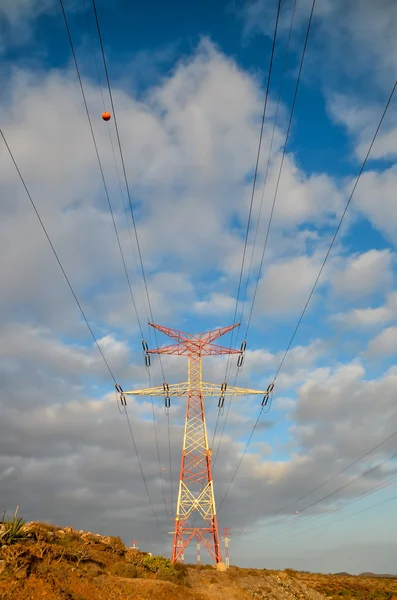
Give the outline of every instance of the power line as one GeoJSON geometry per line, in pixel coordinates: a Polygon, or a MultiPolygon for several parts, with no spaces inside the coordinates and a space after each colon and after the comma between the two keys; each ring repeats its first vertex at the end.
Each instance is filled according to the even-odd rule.
{"type": "Polygon", "coordinates": [[[365,167],[376,138],[394,94],[397,86],[397,79],[394,84],[371,142],[353,187],[342,215],[322,264],[306,303],[301,314],[279,366],[273,380],[275,382],[282,367],[304,316],[322,273],[325,265],[333,246],[346,214],[351,202],[352,198],[365,167]]]}
{"type": "Polygon", "coordinates": [[[261,273],[262,271],[264,259],[267,247],[268,239],[273,217],[275,205],[278,193],[284,161],[288,144],[291,127],[301,76],[311,26],[316,0],[313,0],[307,29],[298,73],[290,115],[284,146],[279,169],[275,191],[269,220],[265,238],[265,241],[255,287],[247,326],[246,335],[247,335],[252,316],[254,306],[261,273]]]}
{"type": "MultiPolygon", "coordinates": [[[[267,182],[271,155],[273,146],[276,127],[283,88],[291,38],[296,6],[296,0],[294,0],[292,11],[288,37],[285,52],[281,80],[280,84],[272,133],[267,162],[262,190],[261,201],[256,226],[253,245],[244,296],[240,318],[240,323],[242,323],[250,276],[252,268],[254,253],[256,245],[260,219],[262,212],[265,190],[267,182]]],[[[214,467],[222,441],[233,398],[229,397],[228,405],[226,411],[226,415],[223,424],[222,429],[215,456],[214,463],[214,467]]],[[[262,260],[259,272],[261,271],[267,242],[268,235],[273,216],[275,201],[274,199],[272,210],[269,219],[264,251],[262,255],[262,260]]],[[[221,413],[219,409],[213,436],[212,445],[213,447],[221,413]]],[[[244,337],[246,341],[252,314],[252,308],[244,337]]],[[[236,385],[240,370],[237,369],[233,385],[236,385]]]]}
{"type": "MultiPolygon", "coordinates": [[[[367,162],[370,153],[376,138],[384,119],[385,115],[393,97],[397,84],[397,79],[393,87],[379,122],[360,170],[353,187],[347,203],[334,234],[332,240],[310,294],[302,312],[280,364],[273,379],[273,383],[275,382],[284,363],[286,357],[307,309],[308,305],[317,285],[336,238],[344,219],[352,198],[367,162]]],[[[258,423],[263,410],[261,409],[252,431],[245,449],[237,467],[235,474],[233,475],[232,482],[233,482],[251,440],[258,423]]],[[[223,502],[229,491],[231,486],[229,486],[225,495],[221,502],[223,502]]]]}
{"type": "MultiPolygon", "coordinates": [[[[389,480],[373,487],[327,512],[315,516],[314,520],[328,516],[330,512],[335,512],[340,510],[377,492],[382,490],[397,482],[397,476],[389,480]]],[[[275,541],[279,539],[287,538],[296,535],[309,532],[319,528],[325,527],[337,522],[347,519],[368,509],[384,503],[385,502],[377,503],[365,509],[339,519],[308,529],[304,528],[294,532],[286,532],[286,535],[281,535],[270,539],[275,541]]]]}
{"type": "Polygon", "coordinates": [[[62,264],[39,213],[19,168],[2,130],[0,128],[0,133],[21,181],[43,230],[65,279],[82,315],[97,348],[107,368],[112,379],[116,384],[116,380],[113,372],[100,347],[97,339],[90,325],[83,309],[80,303],[62,264]]]}
{"type": "MultiPolygon", "coordinates": [[[[395,453],[387,458],[381,461],[369,469],[361,473],[341,486],[332,491],[319,499],[299,509],[299,514],[321,503],[325,500],[344,490],[349,487],[358,480],[365,476],[369,475],[382,466],[393,460],[397,459],[397,453],[395,453]]],[[[275,523],[273,524],[278,524],[292,516],[289,514],[284,517],[275,523]]]]}
{"type": "MultiPolygon", "coordinates": [[[[300,81],[304,57],[311,25],[311,20],[314,8],[315,1],[313,4],[308,27],[298,75],[294,95],[283,151],[279,172],[277,185],[273,200],[266,233],[265,240],[256,282],[250,311],[245,332],[244,339],[247,339],[249,329],[252,317],[255,300],[264,262],[265,255],[277,197],[278,187],[289,137],[290,129],[295,106],[296,99],[300,81]]],[[[282,74],[272,134],[267,163],[262,192],[260,208],[254,240],[254,246],[251,258],[250,272],[252,263],[259,225],[259,221],[261,213],[266,185],[267,181],[271,155],[273,144],[283,86],[287,63],[296,7],[296,0],[294,0],[291,17],[291,21],[285,54],[282,74]]],[[[243,318],[244,303],[241,318],[241,322],[243,318]]],[[[248,288],[248,282],[247,284],[246,293],[248,288]]]]}
{"type": "MultiPolygon", "coordinates": [[[[70,290],[83,318],[86,325],[103,360],[114,383],[117,384],[115,376],[105,356],[91,327],[84,311],[67,274],[58,255],[34,201],[32,197],[16,161],[2,130],[0,128],[0,133],[23,186],[25,190],[44,233],[60,268],[70,290]]],[[[127,409],[125,410],[131,437],[133,442],[138,462],[139,463],[142,476],[150,503],[156,516],[157,522],[159,524],[152,502],[147,485],[146,479],[142,468],[135,440],[128,415],[127,409]]],[[[161,531],[162,531],[161,526],[159,526],[161,531]]]]}
{"type": "Polygon", "coordinates": [[[127,409],[125,405],[124,409],[131,437],[134,447],[138,462],[141,473],[144,483],[146,491],[150,504],[151,508],[156,520],[158,526],[161,532],[164,533],[161,526],[151,498],[148,487],[145,475],[144,474],[137,447],[134,435],[132,429],[127,409]]]}
{"type": "MultiPolygon", "coordinates": [[[[151,320],[154,322],[152,307],[149,294],[147,282],[139,240],[136,224],[128,181],[125,164],[123,152],[113,97],[105,54],[102,36],[99,21],[95,0],[92,0],[93,7],[101,52],[106,78],[113,115],[116,133],[120,154],[124,178],[133,226],[137,247],[142,276],[148,304],[151,320]]],[[[159,356],[160,363],[164,381],[165,381],[165,377],[161,357],[159,356]]],[[[157,344],[157,335],[155,330],[154,334],[157,344]]]]}
{"type": "MultiPolygon", "coordinates": [[[[160,455],[159,442],[158,438],[157,425],[155,415],[155,411],[153,399],[153,396],[150,397],[151,402],[152,414],[153,423],[155,436],[155,440],[157,455],[158,464],[159,468],[161,483],[163,499],[164,504],[164,508],[167,520],[168,520],[169,516],[167,511],[167,507],[163,476],[160,455]]],[[[149,386],[152,387],[152,383],[150,374],[148,369],[149,381],[149,386]]]]}
{"type": "Polygon", "coordinates": [[[295,500],[279,509],[270,515],[270,517],[274,516],[286,510],[301,500],[305,498],[314,492],[318,490],[330,482],[343,473],[366,457],[388,441],[397,435],[397,430],[390,435],[365,453],[335,474],[330,477],[295,500]]]}
{"type": "MultiPolygon", "coordinates": [[[[144,286],[146,294],[151,322],[154,323],[153,312],[147,282],[139,240],[133,208],[126,170],[123,152],[113,97],[111,87],[108,69],[105,55],[103,42],[95,0],[91,0],[93,8],[98,36],[107,84],[113,115],[117,139],[120,155],[126,190],[135,237],[139,259],[144,286]]],[[[159,361],[164,383],[166,380],[161,355],[159,355],[159,361]]],[[[159,346],[156,329],[154,329],[154,335],[157,346],[159,346]]],[[[170,437],[170,427],[168,426],[167,431],[170,437]]],[[[161,480],[163,485],[162,471],[161,473],[161,480]]],[[[169,438],[169,447],[171,443],[169,438]]],[[[170,476],[171,478],[171,469],[170,476]]]]}
{"type": "MultiPolygon", "coordinates": [[[[239,280],[236,298],[235,310],[232,322],[235,324],[241,290],[242,281],[248,240],[252,213],[259,163],[263,135],[269,92],[275,48],[278,26],[281,4],[281,0],[278,0],[278,2],[272,45],[268,75],[261,124],[259,140],[254,175],[251,196],[248,218],[245,236],[239,280]]],[[[228,375],[230,357],[228,354],[225,378],[225,382],[228,375]]],[[[232,347],[234,338],[235,330],[233,330],[231,335],[230,348],[232,347]]]]}
{"type": "MultiPolygon", "coordinates": [[[[235,324],[241,290],[242,280],[249,233],[253,206],[256,184],[258,173],[260,154],[262,143],[265,119],[269,93],[270,85],[275,49],[278,27],[281,5],[281,0],[278,1],[276,16],[269,67],[261,125],[256,161],[252,188],[250,204],[242,257],[234,314],[232,322],[235,324]]],[[[213,447],[215,439],[221,414],[221,409],[219,409],[214,430],[212,442],[213,447]]],[[[225,381],[227,380],[231,355],[229,354],[227,360],[225,377],[225,381]]],[[[229,397],[229,403],[223,428],[224,429],[228,417],[231,401],[229,397]]],[[[234,339],[235,330],[231,332],[230,349],[232,348],[234,339]]],[[[219,450],[219,442],[214,461],[214,466],[219,450]]],[[[235,379],[234,386],[237,381],[235,379]]],[[[223,435],[222,430],[221,441],[223,435]]]]}
{"type": "MultiPolygon", "coordinates": [[[[119,169],[117,162],[113,140],[111,133],[110,125],[109,122],[107,128],[112,151],[112,153],[116,171],[120,193],[121,200],[124,208],[124,214],[131,244],[132,253],[134,257],[140,290],[142,299],[144,300],[142,284],[135,250],[134,250],[131,231],[131,225],[127,217],[128,207],[124,201],[124,197],[119,169]]],[[[90,40],[92,53],[94,61],[98,84],[102,100],[103,110],[106,111],[106,106],[103,91],[94,42],[90,23],[88,6],[89,0],[85,0],[85,11],[87,24],[90,40]]],[[[147,321],[151,320],[147,314],[147,321]]]]}
{"type": "MultiPolygon", "coordinates": [[[[60,3],[73,58],[87,117],[93,141],[104,188],[111,216],[126,277],[133,305],[139,328],[142,340],[144,339],[143,331],[139,317],[124,256],[114,216],[103,169],[91,120],[82,80],[75,50],[66,14],[64,7],[63,0],[60,0],[60,3]]],[[[163,477],[160,458],[160,454],[157,430],[153,399],[151,399],[152,407],[152,411],[155,439],[162,490],[164,502],[164,509],[168,519],[163,477]]],[[[92,49],[95,57],[93,42],[91,35],[92,49]]],[[[151,378],[148,371],[150,387],[151,385],[151,378]]],[[[100,86],[99,71],[97,70],[99,84],[100,86]]],[[[100,85],[101,94],[103,99],[102,89],[100,85]]],[[[115,160],[114,148],[113,153],[115,160]]]]}
{"type": "MultiPolygon", "coordinates": [[[[127,214],[129,208],[124,200],[121,178],[117,162],[113,140],[111,133],[110,125],[108,122],[108,130],[109,140],[111,145],[113,158],[115,166],[121,199],[124,209],[124,214],[131,244],[132,253],[134,257],[137,275],[137,280],[139,284],[142,299],[144,300],[144,297],[142,283],[139,271],[138,263],[133,245],[131,230],[131,225],[128,219],[127,214]]],[[[94,42],[90,23],[88,6],[89,0],[85,0],[85,8],[87,27],[89,34],[91,47],[94,61],[98,84],[100,91],[102,100],[103,110],[106,111],[106,107],[98,64],[94,42]]],[[[147,321],[149,322],[150,319],[147,313],[147,321]]]]}
{"type": "MultiPolygon", "coordinates": [[[[139,240],[128,181],[123,153],[116,112],[113,97],[103,42],[95,0],[92,0],[92,4],[101,52],[106,78],[107,85],[112,109],[120,155],[125,184],[135,237],[143,281],[147,299],[151,321],[154,322],[153,312],[147,282],[139,240]]],[[[156,422],[154,410],[154,406],[152,406],[153,410],[152,412],[155,434],[157,453],[159,463],[161,482],[164,500],[165,500],[164,484],[161,465],[156,422]]],[[[159,355],[159,361],[163,379],[165,382],[165,375],[161,355],[159,355]]],[[[170,436],[169,417],[168,415],[168,426],[167,430],[168,436],[170,436]]],[[[158,343],[156,330],[154,330],[154,334],[157,346],[158,343]]],[[[169,438],[169,445],[171,443],[169,438]]]]}
{"type": "Polygon", "coordinates": [[[143,340],[143,332],[137,309],[125,260],[116,224],[112,207],[101,161],[95,136],[93,129],[83,85],[71,34],[64,6],[63,0],[60,0],[60,4],[69,41],[77,75],[82,95],[86,113],[92,137],[96,155],[107,200],[119,249],[128,286],[139,328],[143,340]]]}
{"type": "MultiPolygon", "coordinates": [[[[291,127],[300,81],[309,35],[311,28],[312,19],[316,0],[313,0],[304,42],[302,54],[292,103],[287,131],[279,170],[275,193],[273,199],[272,207],[268,223],[264,246],[254,292],[245,335],[244,338],[246,340],[251,320],[258,287],[263,265],[270,229],[272,222],[283,165],[291,127]]],[[[226,415],[216,455],[218,455],[220,446],[222,439],[232,400],[230,397],[226,415]]],[[[294,4],[291,22],[287,49],[289,45],[295,11],[295,6],[294,4]]],[[[284,71],[286,67],[287,51],[284,62],[284,71]]],[[[238,368],[235,378],[235,385],[238,375],[238,368]]],[[[267,168],[270,165],[268,160],[267,168]]],[[[270,152],[269,159],[270,161],[270,152]]],[[[267,178],[267,170],[266,175],[267,178]]]]}
{"type": "MultiPolygon", "coordinates": [[[[359,501],[376,492],[382,490],[397,481],[397,476],[389,480],[383,482],[374,486],[341,504],[339,504],[331,509],[326,509],[324,513],[320,513],[319,515],[313,515],[310,519],[310,523],[326,516],[331,513],[336,512],[358,501],[359,501]]],[[[295,524],[294,529],[297,527],[295,524]]]]}
{"type": "Polygon", "coordinates": [[[331,525],[338,522],[345,520],[372,509],[385,504],[389,502],[397,499],[397,495],[394,496],[385,500],[381,502],[376,503],[352,514],[326,524],[321,525],[307,531],[305,532],[307,533],[316,529],[321,528],[327,525],[331,525]]]}

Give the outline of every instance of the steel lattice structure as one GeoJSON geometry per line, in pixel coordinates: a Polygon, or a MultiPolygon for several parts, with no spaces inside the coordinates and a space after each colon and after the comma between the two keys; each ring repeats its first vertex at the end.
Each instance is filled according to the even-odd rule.
{"type": "Polygon", "coordinates": [[[151,350],[147,350],[147,354],[168,354],[188,357],[188,382],[169,385],[165,383],[161,386],[126,392],[124,394],[147,396],[166,396],[167,407],[171,396],[187,396],[185,425],[181,463],[179,488],[176,511],[172,556],[172,562],[183,560],[184,551],[193,539],[197,538],[197,543],[202,543],[216,563],[222,562],[215,502],[211,462],[211,450],[208,445],[204,403],[204,396],[236,396],[254,394],[261,394],[265,396],[269,392],[216,384],[202,382],[202,357],[226,354],[241,354],[242,350],[237,350],[217,345],[212,342],[233,329],[238,325],[230,326],[199,334],[190,334],[153,324],[149,324],[153,327],[175,340],[175,344],[151,350]]]}

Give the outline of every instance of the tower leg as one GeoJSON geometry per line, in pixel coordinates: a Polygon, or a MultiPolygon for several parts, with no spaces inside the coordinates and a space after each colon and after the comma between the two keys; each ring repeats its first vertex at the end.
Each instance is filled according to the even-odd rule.
{"type": "Polygon", "coordinates": [[[208,440],[206,428],[204,405],[202,393],[202,361],[201,352],[190,349],[188,360],[188,396],[187,400],[184,439],[182,452],[180,478],[176,514],[172,558],[173,562],[181,560],[184,550],[193,539],[197,537],[197,542],[203,544],[213,559],[217,563],[222,561],[216,512],[211,465],[211,451],[208,446],[208,440]]]}

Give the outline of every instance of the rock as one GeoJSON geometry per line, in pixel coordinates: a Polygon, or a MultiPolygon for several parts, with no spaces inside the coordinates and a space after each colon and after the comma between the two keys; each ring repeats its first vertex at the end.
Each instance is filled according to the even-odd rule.
{"type": "Polygon", "coordinates": [[[221,562],[220,562],[216,564],[216,570],[222,572],[226,572],[227,570],[225,563],[221,562]]]}

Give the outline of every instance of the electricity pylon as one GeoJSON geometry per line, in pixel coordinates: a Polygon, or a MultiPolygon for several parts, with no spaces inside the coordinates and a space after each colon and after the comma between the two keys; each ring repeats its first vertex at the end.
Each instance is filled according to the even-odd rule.
{"type": "Polygon", "coordinates": [[[178,343],[151,350],[144,346],[147,354],[163,354],[188,356],[188,382],[169,384],[165,382],[161,386],[126,392],[124,394],[144,396],[165,396],[165,405],[168,410],[171,396],[178,397],[187,396],[185,425],[180,474],[179,488],[176,511],[172,556],[172,562],[180,561],[184,554],[184,550],[195,537],[202,543],[217,564],[222,561],[214,494],[214,490],[211,465],[211,450],[208,445],[203,396],[220,396],[218,406],[222,408],[225,395],[234,396],[257,394],[267,396],[269,392],[229,386],[225,381],[222,385],[202,382],[202,357],[226,354],[240,354],[239,362],[245,349],[245,341],[239,351],[212,343],[218,338],[235,328],[238,324],[199,334],[189,334],[154,324],[149,324],[178,343]],[[197,525],[195,517],[199,519],[197,525]]]}

